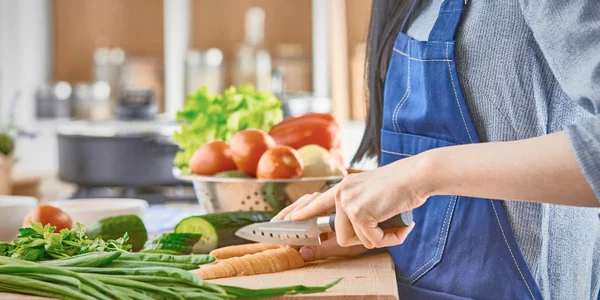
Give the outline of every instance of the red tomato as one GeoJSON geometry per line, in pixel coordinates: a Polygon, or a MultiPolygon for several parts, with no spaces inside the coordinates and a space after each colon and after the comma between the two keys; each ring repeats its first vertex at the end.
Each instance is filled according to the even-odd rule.
{"type": "Polygon", "coordinates": [[[252,176],[256,176],[257,166],[262,155],[268,150],[276,145],[275,141],[265,132],[255,129],[245,129],[235,134],[232,138],[230,144],[233,160],[240,171],[252,176]]]}
{"type": "Polygon", "coordinates": [[[196,150],[191,159],[189,165],[190,172],[194,174],[210,176],[220,172],[236,170],[236,166],[232,160],[230,148],[224,141],[216,140],[204,144],[196,150]]]}
{"type": "Polygon", "coordinates": [[[45,225],[49,224],[56,227],[55,232],[59,232],[62,229],[72,229],[73,223],[71,217],[66,213],[62,210],[56,207],[49,205],[44,204],[38,206],[28,213],[23,223],[23,227],[30,227],[32,222],[35,223],[40,223],[45,226],[45,225]]]}
{"type": "Polygon", "coordinates": [[[281,145],[278,145],[265,152],[258,163],[257,178],[264,179],[279,179],[298,178],[302,176],[304,168],[304,165],[297,151],[290,147],[281,145]]]}

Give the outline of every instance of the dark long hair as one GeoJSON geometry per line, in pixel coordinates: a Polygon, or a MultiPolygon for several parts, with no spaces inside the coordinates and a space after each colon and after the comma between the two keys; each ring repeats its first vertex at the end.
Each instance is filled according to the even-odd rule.
{"type": "Polygon", "coordinates": [[[376,157],[380,163],[380,132],[382,125],[383,103],[383,95],[384,85],[387,69],[395,39],[399,31],[404,29],[406,26],[416,14],[412,13],[421,6],[421,0],[372,0],[371,18],[370,18],[365,65],[366,72],[365,74],[368,91],[368,113],[366,123],[366,129],[357,152],[351,162],[353,164],[360,162],[362,159],[376,157]]]}

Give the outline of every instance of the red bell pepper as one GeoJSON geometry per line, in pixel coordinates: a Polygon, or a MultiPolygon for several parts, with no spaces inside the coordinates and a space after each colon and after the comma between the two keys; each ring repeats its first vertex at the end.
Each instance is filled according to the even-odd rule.
{"type": "Polygon", "coordinates": [[[342,163],[341,154],[341,147],[340,128],[332,115],[323,113],[309,113],[295,117],[289,117],[272,127],[268,134],[275,140],[277,144],[286,145],[296,149],[312,144],[321,146],[329,151],[342,163]]]}

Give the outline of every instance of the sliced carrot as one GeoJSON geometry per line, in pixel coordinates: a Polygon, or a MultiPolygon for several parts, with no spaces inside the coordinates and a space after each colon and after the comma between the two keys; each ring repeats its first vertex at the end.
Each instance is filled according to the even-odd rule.
{"type": "Polygon", "coordinates": [[[237,266],[242,268],[243,271],[242,272],[238,272],[239,276],[243,276],[247,275],[251,276],[252,275],[256,275],[255,270],[252,266],[252,265],[248,260],[246,256],[246,258],[242,257],[237,257],[237,266]]]}
{"type": "Polygon", "coordinates": [[[228,261],[224,261],[222,262],[226,269],[226,273],[225,271],[226,277],[232,277],[237,275],[238,273],[238,271],[235,266],[228,261]]]}
{"type": "Polygon", "coordinates": [[[304,266],[304,260],[300,254],[299,251],[292,248],[283,248],[285,253],[286,253],[286,257],[288,260],[289,265],[289,269],[293,269],[298,268],[304,266]]]}
{"type": "Polygon", "coordinates": [[[226,259],[234,257],[239,257],[243,256],[247,254],[252,254],[261,252],[266,250],[275,249],[279,248],[281,246],[262,243],[250,243],[252,244],[247,244],[230,246],[216,249],[208,253],[213,256],[217,259],[226,259]]]}
{"type": "Polygon", "coordinates": [[[303,267],[304,261],[298,251],[292,248],[279,248],[267,250],[259,253],[245,255],[241,257],[236,257],[218,261],[215,264],[207,265],[197,270],[191,271],[197,276],[205,280],[228,277],[273,273],[303,267]]]}

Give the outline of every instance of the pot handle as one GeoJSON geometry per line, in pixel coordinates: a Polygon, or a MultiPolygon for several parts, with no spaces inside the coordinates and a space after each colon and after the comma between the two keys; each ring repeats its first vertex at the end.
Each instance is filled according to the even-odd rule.
{"type": "Polygon", "coordinates": [[[145,141],[149,146],[152,151],[155,151],[161,153],[173,153],[179,150],[179,146],[167,138],[162,136],[150,136],[145,139],[145,141]]]}

